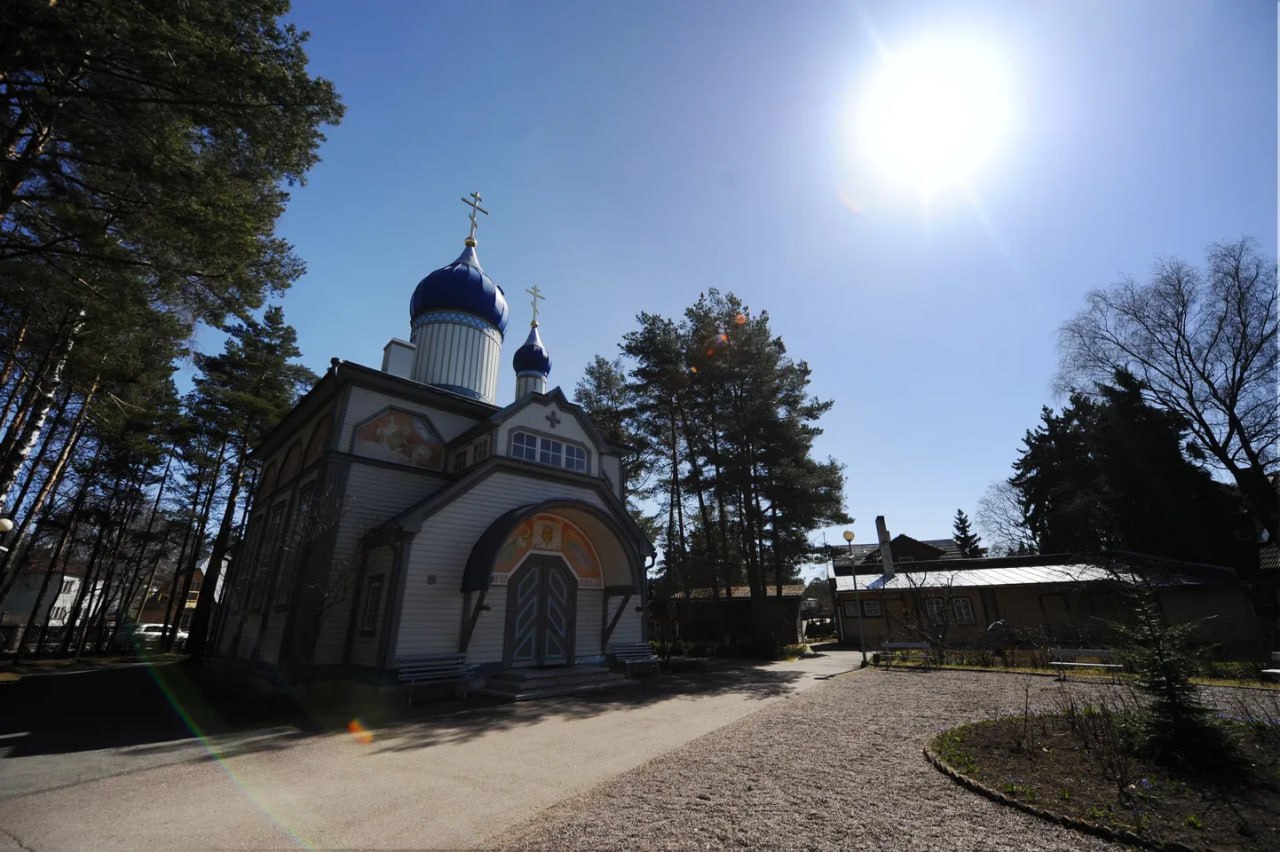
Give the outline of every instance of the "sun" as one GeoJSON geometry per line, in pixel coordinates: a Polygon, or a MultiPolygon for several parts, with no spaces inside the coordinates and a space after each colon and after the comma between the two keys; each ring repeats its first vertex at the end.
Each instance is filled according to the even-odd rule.
{"type": "Polygon", "coordinates": [[[887,176],[910,185],[926,197],[950,187],[964,187],[976,171],[992,162],[1007,134],[1010,108],[1010,73],[993,47],[970,39],[936,37],[919,41],[887,54],[865,91],[855,120],[863,153],[887,176]]]}

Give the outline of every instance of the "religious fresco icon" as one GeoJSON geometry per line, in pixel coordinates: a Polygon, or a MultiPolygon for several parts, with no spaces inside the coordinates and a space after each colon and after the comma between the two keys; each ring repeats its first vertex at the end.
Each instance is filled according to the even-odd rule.
{"type": "Polygon", "coordinates": [[[499,586],[506,585],[511,575],[530,552],[557,553],[563,557],[577,578],[580,588],[603,588],[603,576],[598,555],[588,537],[572,523],[555,515],[541,514],[523,522],[508,536],[495,558],[492,583],[499,586]]]}
{"type": "Polygon", "coordinates": [[[352,452],[364,457],[433,470],[443,470],[444,447],[428,420],[424,417],[397,410],[388,409],[357,427],[352,444],[352,452]]]}

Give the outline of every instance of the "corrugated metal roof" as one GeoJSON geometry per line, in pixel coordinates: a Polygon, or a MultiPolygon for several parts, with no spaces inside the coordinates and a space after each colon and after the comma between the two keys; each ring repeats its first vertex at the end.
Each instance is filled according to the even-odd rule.
{"type": "MultiPolygon", "coordinates": [[[[687,598],[698,599],[711,599],[718,593],[720,599],[725,599],[725,591],[723,587],[714,591],[708,587],[691,589],[687,598]]],[[[800,597],[804,595],[805,584],[783,584],[782,589],[782,597],[800,597]]],[[[735,599],[744,599],[749,598],[751,594],[749,586],[733,586],[731,597],[735,599]]],[[[765,587],[765,597],[777,597],[777,586],[770,584],[765,587]]],[[[678,600],[687,599],[683,593],[676,593],[672,598],[678,600]]]]}
{"type": "MultiPolygon", "coordinates": [[[[898,572],[892,579],[881,575],[873,580],[859,584],[859,588],[874,590],[894,590],[919,588],[968,587],[986,587],[1054,583],[1092,582],[1115,579],[1115,575],[1103,567],[1087,564],[1052,564],[1028,566],[984,568],[970,568],[962,570],[937,570],[925,572],[898,572]]],[[[837,591],[853,591],[853,576],[836,577],[837,591]]]]}

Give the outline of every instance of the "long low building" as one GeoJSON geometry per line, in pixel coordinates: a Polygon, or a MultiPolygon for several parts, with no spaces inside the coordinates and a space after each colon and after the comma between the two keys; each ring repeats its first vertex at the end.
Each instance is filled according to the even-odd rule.
{"type": "Polygon", "coordinates": [[[1134,554],[1116,554],[1094,556],[1052,555],[982,559],[953,559],[902,563],[894,574],[885,574],[881,564],[838,565],[831,582],[836,603],[837,625],[842,641],[874,650],[886,641],[925,641],[944,647],[979,647],[1005,643],[1035,644],[1106,645],[1113,639],[1114,625],[1125,621],[1132,608],[1132,594],[1138,583],[1149,582],[1168,622],[1201,620],[1204,641],[1219,644],[1228,653],[1251,651],[1262,638],[1259,623],[1246,591],[1232,570],[1223,567],[1175,562],[1134,554]]]}

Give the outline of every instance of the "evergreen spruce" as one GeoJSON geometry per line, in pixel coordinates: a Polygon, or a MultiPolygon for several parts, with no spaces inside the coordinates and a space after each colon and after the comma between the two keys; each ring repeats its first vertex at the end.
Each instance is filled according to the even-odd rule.
{"type": "Polygon", "coordinates": [[[953,524],[953,539],[964,558],[979,558],[985,555],[986,550],[981,545],[981,538],[972,531],[969,519],[962,509],[957,509],[953,524]]]}

